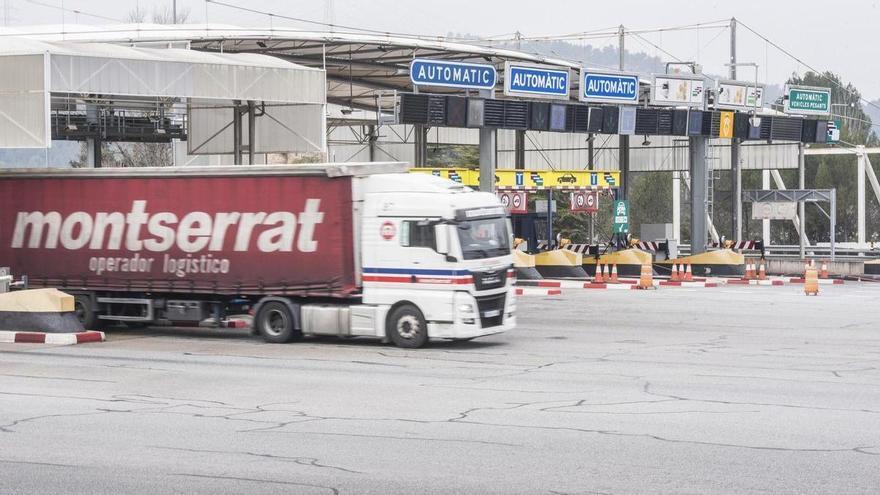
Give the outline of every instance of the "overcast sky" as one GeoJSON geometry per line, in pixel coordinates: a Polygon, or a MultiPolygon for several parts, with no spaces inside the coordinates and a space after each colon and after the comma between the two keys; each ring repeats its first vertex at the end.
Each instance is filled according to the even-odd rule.
{"type": "MultiPolygon", "coordinates": [[[[880,98],[880,62],[877,32],[880,25],[879,0],[617,0],[602,2],[587,0],[528,1],[524,0],[447,0],[443,1],[363,0],[331,0],[336,24],[391,31],[442,36],[450,32],[490,36],[520,31],[525,36],[554,35],[598,30],[624,24],[629,30],[684,25],[736,17],[817,69],[836,71],[847,81],[852,81],[868,99],[880,98]]],[[[682,60],[697,60],[707,73],[725,74],[729,45],[729,30],[707,28],[698,30],[644,34],[647,40],[682,60]]],[[[793,72],[804,72],[806,68],[765,43],[741,26],[738,32],[738,61],[760,64],[759,81],[780,84],[793,72]]],[[[190,9],[190,22],[205,22],[206,8],[209,22],[253,26],[268,26],[268,16],[242,12],[202,0],[178,0],[178,9],[190,9]]],[[[13,26],[37,24],[60,24],[62,11],[23,0],[0,0],[0,21],[13,26]]],[[[326,0],[295,1],[273,0],[222,0],[253,9],[320,21],[327,19],[326,0]]],[[[172,0],[63,0],[64,8],[121,19],[137,6],[147,10],[168,4],[172,0]]],[[[669,60],[659,49],[635,37],[629,37],[626,49],[642,51],[669,60]]],[[[64,21],[95,24],[110,22],[67,12],[64,21]]],[[[302,28],[315,27],[277,19],[274,24],[302,28]]],[[[616,43],[616,37],[583,42],[597,45],[616,43]]],[[[752,79],[753,69],[740,68],[740,79],[752,79]]],[[[43,3],[61,6],[62,0],[38,0],[43,3]]]]}

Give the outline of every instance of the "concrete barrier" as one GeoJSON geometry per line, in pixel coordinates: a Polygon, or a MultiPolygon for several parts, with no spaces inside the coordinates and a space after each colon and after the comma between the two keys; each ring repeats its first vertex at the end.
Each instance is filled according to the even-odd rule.
{"type": "Polygon", "coordinates": [[[524,280],[537,280],[543,278],[541,274],[535,269],[535,256],[531,255],[519,250],[515,249],[512,254],[517,277],[517,279],[524,280]]]}
{"type": "Polygon", "coordinates": [[[654,263],[659,273],[671,273],[673,264],[685,264],[691,266],[693,276],[697,277],[716,276],[743,276],[745,272],[745,261],[744,256],[729,249],[721,249],[699,254],[675,259],[658,261],[654,263]]]}
{"type": "MultiPolygon", "coordinates": [[[[776,275],[803,275],[806,261],[798,259],[779,259],[769,258],[767,261],[767,272],[776,275]]],[[[840,277],[851,276],[859,276],[865,274],[865,261],[827,261],[829,276],[836,276],[840,277]]],[[[822,258],[816,258],[817,267],[822,265],[822,258]]]]}
{"type": "Polygon", "coordinates": [[[32,289],[0,294],[0,331],[58,333],[74,333],[83,332],[84,328],[77,318],[74,309],[74,297],[54,289],[32,289]]]}
{"type": "Polygon", "coordinates": [[[567,250],[558,249],[556,250],[542,252],[535,255],[535,267],[540,274],[546,278],[587,278],[587,275],[582,266],[583,260],[582,254],[567,250]]]}
{"type": "Polygon", "coordinates": [[[597,264],[605,267],[609,270],[616,264],[618,268],[618,276],[638,277],[641,273],[641,266],[646,263],[651,263],[653,257],[650,253],[636,249],[627,249],[601,255],[597,261],[596,257],[588,255],[583,257],[583,262],[582,266],[587,274],[594,278],[596,274],[597,264]]]}

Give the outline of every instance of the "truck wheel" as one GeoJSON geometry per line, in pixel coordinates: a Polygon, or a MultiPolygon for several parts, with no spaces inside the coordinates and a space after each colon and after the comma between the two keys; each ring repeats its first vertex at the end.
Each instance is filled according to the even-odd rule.
{"type": "Polygon", "coordinates": [[[294,318],[288,306],[282,302],[272,301],[262,305],[255,319],[255,326],[266,342],[275,343],[286,343],[293,339],[296,334],[294,322],[294,318]]]}
{"type": "Polygon", "coordinates": [[[79,294],[74,296],[74,312],[77,318],[82,324],[85,330],[98,330],[101,322],[98,317],[92,306],[91,299],[86,295],[79,294]]]}
{"type": "Polygon", "coordinates": [[[420,310],[414,306],[407,304],[399,307],[392,311],[387,318],[386,329],[386,333],[392,342],[397,346],[403,348],[418,348],[423,346],[428,342],[427,324],[420,310]]]}

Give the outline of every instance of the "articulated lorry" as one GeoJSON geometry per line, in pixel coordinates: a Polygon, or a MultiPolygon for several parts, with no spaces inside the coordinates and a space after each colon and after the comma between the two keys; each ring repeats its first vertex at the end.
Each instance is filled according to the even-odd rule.
{"type": "Polygon", "coordinates": [[[510,225],[505,210],[494,195],[473,191],[454,182],[429,175],[403,173],[405,164],[367,164],[191,167],[169,168],[7,170],[0,172],[0,265],[9,266],[17,276],[26,276],[30,287],[55,287],[75,296],[76,312],[87,329],[107,323],[185,325],[213,323],[221,327],[230,315],[251,311],[255,328],[267,342],[286,342],[302,335],[374,336],[404,347],[420,347],[430,339],[469,339],[512,329],[516,323],[510,225]]]}

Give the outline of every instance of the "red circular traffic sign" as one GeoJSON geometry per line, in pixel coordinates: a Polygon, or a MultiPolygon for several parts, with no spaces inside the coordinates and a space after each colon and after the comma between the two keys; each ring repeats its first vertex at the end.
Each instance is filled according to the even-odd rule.
{"type": "Polygon", "coordinates": [[[389,221],[385,221],[380,228],[380,234],[383,239],[389,240],[393,239],[396,234],[396,228],[393,222],[389,221]]]}

